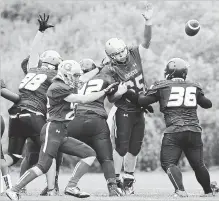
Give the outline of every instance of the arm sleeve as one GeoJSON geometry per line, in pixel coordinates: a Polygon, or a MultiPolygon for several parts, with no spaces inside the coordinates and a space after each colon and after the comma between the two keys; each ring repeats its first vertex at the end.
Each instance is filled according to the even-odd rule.
{"type": "Polygon", "coordinates": [[[203,93],[202,89],[198,89],[197,96],[197,104],[199,105],[203,108],[207,109],[212,107],[212,103],[211,100],[210,100],[204,96],[204,91],[203,93]]]}
{"type": "Polygon", "coordinates": [[[76,93],[76,90],[68,86],[63,84],[64,85],[59,86],[61,85],[59,85],[56,87],[50,89],[49,87],[49,90],[47,92],[47,96],[57,102],[63,101],[63,99],[64,99],[68,96],[73,93],[76,93]]]}
{"type": "Polygon", "coordinates": [[[12,102],[16,103],[20,100],[20,96],[17,94],[11,91],[6,88],[2,88],[1,91],[1,96],[8,100],[12,101],[12,102]]]}

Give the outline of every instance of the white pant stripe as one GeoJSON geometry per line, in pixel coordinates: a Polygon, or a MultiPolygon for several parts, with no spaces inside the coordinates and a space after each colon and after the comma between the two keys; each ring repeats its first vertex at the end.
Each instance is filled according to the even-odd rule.
{"type": "Polygon", "coordinates": [[[47,147],[48,139],[49,131],[49,127],[51,123],[52,122],[49,122],[46,127],[46,131],[45,142],[43,149],[44,154],[45,152],[47,147]]]}

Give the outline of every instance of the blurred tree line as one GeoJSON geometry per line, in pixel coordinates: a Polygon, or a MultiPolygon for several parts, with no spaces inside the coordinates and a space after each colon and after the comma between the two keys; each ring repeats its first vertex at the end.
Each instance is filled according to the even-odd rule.
{"type": "MultiPolygon", "coordinates": [[[[24,76],[20,66],[21,61],[27,56],[33,39],[38,29],[37,18],[39,14],[45,13],[50,15],[50,23],[56,27],[45,32],[42,51],[48,49],[53,49],[59,52],[64,59],[72,59],[79,61],[83,58],[91,58],[98,63],[105,57],[104,47],[105,43],[109,38],[116,37],[123,39],[127,45],[135,45],[140,44],[143,38],[144,20],[141,14],[144,12],[144,1],[129,2],[115,1],[58,1],[18,1],[20,0],[8,1],[5,0],[0,3],[1,11],[0,31],[1,39],[1,76],[12,91],[17,92],[20,81],[24,76]]],[[[202,109],[198,109],[198,113],[203,130],[204,152],[205,160],[208,166],[219,165],[219,138],[218,134],[219,126],[217,122],[219,115],[219,70],[217,69],[219,61],[219,41],[217,35],[219,31],[219,3],[215,1],[159,1],[154,4],[153,34],[147,66],[144,66],[145,70],[145,76],[149,86],[156,80],[163,79],[163,72],[166,62],[173,57],[181,57],[190,63],[188,79],[195,81],[200,82],[207,97],[211,99],[213,103],[213,108],[206,111],[202,109]],[[197,19],[201,25],[201,30],[196,36],[192,37],[187,36],[184,31],[185,23],[190,19],[197,19]]],[[[162,115],[157,104],[155,106],[155,113],[146,116],[146,125],[144,142],[142,150],[138,158],[137,166],[139,170],[149,171],[154,170],[160,167],[159,157],[162,134],[165,127],[162,115]]],[[[12,104],[5,100],[1,99],[1,110],[7,125],[8,121],[8,115],[7,110],[12,104]]],[[[69,167],[75,164],[75,157],[65,156],[64,161],[64,165],[69,167]]],[[[7,147],[7,128],[5,134],[2,140],[4,151],[7,147]]],[[[100,170],[99,164],[95,163],[93,170],[100,170]]],[[[180,165],[185,166],[188,162],[182,159],[180,165]]],[[[106,103],[107,111],[112,105],[106,103]]]]}

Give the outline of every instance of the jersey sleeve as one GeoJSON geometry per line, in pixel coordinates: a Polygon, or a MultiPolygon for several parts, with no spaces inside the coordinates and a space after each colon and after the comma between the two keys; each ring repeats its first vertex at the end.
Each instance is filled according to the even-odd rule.
{"type": "Polygon", "coordinates": [[[68,86],[63,83],[53,83],[50,88],[49,88],[47,92],[47,96],[57,102],[63,101],[63,99],[64,99],[69,95],[73,93],[76,93],[76,90],[68,86]]]}
{"type": "Polygon", "coordinates": [[[24,59],[21,63],[21,69],[23,70],[24,74],[27,74],[28,72],[28,63],[30,55],[29,57],[28,55],[28,57],[24,59]]]}
{"type": "Polygon", "coordinates": [[[130,54],[132,54],[132,55],[135,59],[140,61],[139,64],[141,61],[141,57],[139,51],[139,46],[132,46],[128,47],[130,54]]]}
{"type": "Polygon", "coordinates": [[[115,82],[116,82],[116,76],[114,72],[113,71],[113,67],[109,66],[111,65],[106,65],[106,67],[105,65],[99,74],[100,77],[107,78],[108,83],[111,84],[115,82]]]}
{"type": "Polygon", "coordinates": [[[203,90],[201,88],[197,88],[197,97],[196,95],[197,100],[197,104],[201,106],[203,108],[207,109],[212,107],[212,103],[210,99],[209,101],[209,99],[205,97],[203,90]]]}
{"type": "Polygon", "coordinates": [[[6,86],[3,80],[1,78],[1,89],[6,88],[6,86]]]}

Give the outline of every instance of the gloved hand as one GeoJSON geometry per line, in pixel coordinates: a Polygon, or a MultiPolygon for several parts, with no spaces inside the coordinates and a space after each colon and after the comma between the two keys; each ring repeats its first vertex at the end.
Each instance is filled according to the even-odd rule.
{"type": "Polygon", "coordinates": [[[48,14],[46,18],[46,14],[44,12],[43,18],[40,14],[38,19],[39,25],[39,31],[43,32],[47,29],[55,26],[48,24],[49,16],[48,14]]]}

